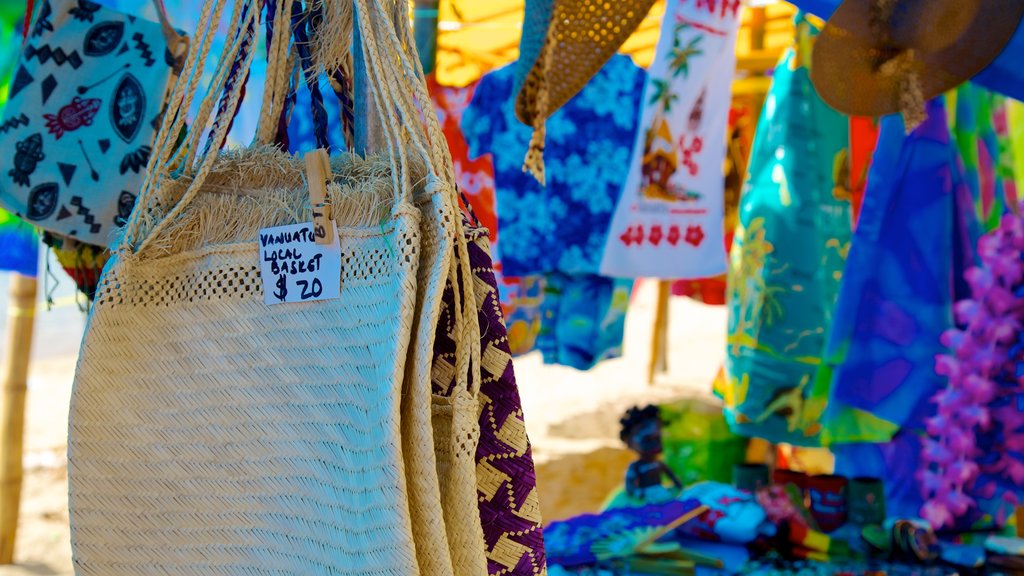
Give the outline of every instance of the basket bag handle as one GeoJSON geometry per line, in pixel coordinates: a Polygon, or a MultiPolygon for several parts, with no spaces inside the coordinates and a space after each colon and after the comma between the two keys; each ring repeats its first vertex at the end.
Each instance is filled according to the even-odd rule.
{"type": "MultiPolygon", "coordinates": [[[[234,0],[228,24],[228,39],[200,105],[196,120],[179,147],[178,141],[203,79],[214,35],[229,3],[222,0],[205,0],[195,40],[191,43],[182,74],[174,87],[162,125],[155,142],[137,207],[126,226],[118,251],[138,254],[168,221],[178,217],[199,192],[219,153],[219,146],[211,146],[200,156],[196,152],[203,133],[214,143],[223,141],[229,124],[215,119],[234,117],[244,82],[229,83],[229,79],[242,77],[251,67],[263,3],[258,0],[234,0]],[[191,181],[179,201],[172,206],[162,206],[159,189],[163,180],[185,173],[192,175],[191,181]],[[222,102],[214,120],[210,116],[218,99],[222,102]]],[[[399,81],[399,66],[409,66],[394,59],[403,52],[391,44],[397,38],[390,18],[380,21],[385,14],[380,0],[356,0],[361,31],[365,38],[363,57],[368,69],[377,72],[369,77],[369,85],[391,164],[396,203],[411,202],[411,172],[408,154],[417,154],[426,165],[430,182],[451,182],[450,158],[428,143],[444,142],[436,119],[427,114],[425,125],[430,138],[414,127],[421,126],[407,84],[399,81]]],[[[268,50],[268,70],[259,124],[253,146],[273,143],[281,110],[284,105],[295,60],[290,31],[292,6],[296,0],[279,0],[274,7],[274,32],[268,50]]],[[[323,9],[343,13],[353,14],[350,0],[322,0],[323,9]]],[[[426,88],[416,87],[417,96],[426,88]]]]}
{"type": "MultiPolygon", "coordinates": [[[[456,370],[468,384],[468,392],[474,399],[478,395],[481,383],[481,336],[475,291],[476,283],[470,260],[468,248],[469,241],[466,235],[459,205],[459,197],[454,182],[454,170],[446,139],[434,112],[420,58],[415,50],[415,41],[405,2],[394,3],[390,16],[378,11],[379,19],[392,23],[383,30],[390,40],[388,45],[390,57],[402,63],[402,70],[405,74],[404,83],[412,87],[415,100],[424,112],[423,116],[429,142],[436,144],[428,148],[434,153],[437,178],[445,185],[444,196],[454,217],[453,227],[455,231],[454,243],[457,256],[451,260],[449,280],[454,291],[456,336],[456,370]]],[[[408,92],[399,90],[400,94],[408,96],[408,92]]],[[[407,101],[406,106],[416,106],[407,101]]]]}
{"type": "Polygon", "coordinates": [[[378,91],[397,96],[396,107],[402,117],[401,127],[423,127],[424,131],[414,129],[405,133],[420,151],[429,150],[428,191],[439,187],[451,217],[455,255],[450,264],[449,283],[454,292],[456,337],[456,370],[468,384],[468,392],[474,398],[478,395],[481,382],[480,368],[481,342],[475,294],[475,281],[469,259],[468,244],[459,210],[459,200],[454,184],[454,170],[446,141],[432,106],[420,60],[415,51],[415,43],[405,3],[391,1],[387,7],[383,0],[355,0],[367,69],[376,70],[370,64],[375,61],[392,61],[400,65],[369,76],[369,81],[376,84],[378,91]],[[385,88],[382,83],[393,83],[385,88]]]}

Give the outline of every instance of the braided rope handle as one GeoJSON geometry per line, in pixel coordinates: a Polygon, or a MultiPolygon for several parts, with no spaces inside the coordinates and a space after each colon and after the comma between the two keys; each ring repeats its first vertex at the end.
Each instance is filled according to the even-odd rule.
{"type": "MultiPolygon", "coordinates": [[[[117,249],[119,253],[137,252],[145,247],[147,240],[155,236],[164,225],[178,215],[193,198],[212,168],[219,149],[214,149],[203,158],[195,177],[180,201],[164,216],[160,215],[160,184],[169,178],[173,169],[186,169],[192,150],[197,144],[199,135],[208,120],[208,115],[229,77],[231,65],[223,62],[233,63],[240,50],[243,37],[242,30],[256,30],[250,24],[260,16],[254,0],[234,0],[228,36],[236,40],[226,45],[221,65],[215,74],[212,84],[200,106],[200,113],[184,145],[178,146],[178,141],[203,76],[215,33],[227,3],[216,0],[206,0],[202,11],[195,41],[190,46],[182,72],[168,101],[165,115],[153,147],[154,151],[147,166],[146,177],[139,195],[137,204],[125,227],[124,235],[117,249]]],[[[233,115],[239,101],[242,86],[239,82],[231,91],[225,111],[233,115]]],[[[219,142],[226,134],[227,126],[224,122],[209,137],[219,142]]],[[[242,67],[248,71],[255,51],[251,50],[242,61],[242,67]]]]}
{"type": "MultiPolygon", "coordinates": [[[[215,145],[197,158],[196,150],[206,127],[210,127],[208,138],[217,143],[226,136],[229,123],[209,119],[215,104],[221,99],[217,117],[234,117],[245,83],[229,81],[250,70],[255,51],[244,47],[253,45],[258,34],[262,3],[258,0],[234,0],[228,27],[229,38],[200,106],[200,112],[183,145],[178,146],[178,140],[203,78],[214,36],[228,3],[221,0],[205,0],[195,41],[190,46],[182,74],[176,83],[147,168],[147,177],[140,193],[138,205],[127,223],[118,251],[133,253],[141,252],[167,223],[178,217],[200,191],[219,154],[219,147],[215,145]],[[168,210],[161,206],[159,188],[164,181],[179,173],[195,174],[179,201],[168,210]]],[[[436,117],[427,114],[428,140],[422,131],[405,128],[420,125],[414,101],[409,93],[410,58],[400,48],[392,21],[379,0],[355,0],[361,32],[366,40],[362,56],[368,69],[377,72],[368,76],[370,88],[391,163],[396,202],[411,202],[412,193],[410,153],[421,157],[433,178],[452,183],[451,157],[437,148],[444,143],[436,117]]],[[[255,146],[273,143],[288,93],[296,56],[291,31],[293,0],[279,0],[273,8],[274,28],[268,51],[268,70],[255,146]]],[[[348,0],[316,0],[324,8],[344,13],[348,0]]],[[[419,97],[426,94],[425,86],[419,81],[412,91],[419,97]]]]}
{"type": "Polygon", "coordinates": [[[472,270],[469,254],[469,241],[460,209],[460,198],[455,184],[454,169],[447,141],[433,108],[420,58],[417,53],[414,34],[410,24],[409,14],[405,2],[396,2],[392,16],[394,34],[392,38],[395,46],[404,48],[405,58],[398,58],[402,64],[406,83],[412,86],[415,99],[424,112],[427,134],[434,157],[434,166],[439,179],[449,184],[445,197],[455,215],[454,226],[457,269],[453,269],[450,275],[452,286],[462,286],[461,337],[456,339],[456,367],[462,369],[469,386],[468,390],[472,397],[477,398],[482,380],[481,369],[481,336],[477,305],[475,275],[472,270]]]}

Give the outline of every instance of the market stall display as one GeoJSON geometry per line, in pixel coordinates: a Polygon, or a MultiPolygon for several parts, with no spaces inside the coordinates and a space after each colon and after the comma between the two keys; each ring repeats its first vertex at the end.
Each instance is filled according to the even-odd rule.
{"type": "MultiPolygon", "coordinates": [[[[132,0],[30,2],[26,46],[0,50],[0,76],[9,71],[5,166],[0,191],[34,196],[0,217],[0,268],[34,271],[38,234],[92,305],[72,390],[67,459],[73,570],[82,575],[165,572],[414,574],[473,576],[759,574],[966,574],[1019,571],[1024,529],[1024,216],[1024,78],[1011,62],[1024,54],[1020,1],[888,0],[645,0],[615,3],[598,0],[193,0],[169,7],[132,0]],[[651,324],[651,352],[629,340],[651,324]],[[671,351],[691,347],[699,334],[700,363],[671,351]]],[[[19,276],[9,322],[0,460],[5,487],[21,482],[23,398],[39,394],[26,374],[28,291],[19,276]]],[[[11,561],[20,497],[7,489],[0,500],[0,562],[11,561]]],[[[11,36],[22,10],[5,7],[0,36],[11,36]]]]}

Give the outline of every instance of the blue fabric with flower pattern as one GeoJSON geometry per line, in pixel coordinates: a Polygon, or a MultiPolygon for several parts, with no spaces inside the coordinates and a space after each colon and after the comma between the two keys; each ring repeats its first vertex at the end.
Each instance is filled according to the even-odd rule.
{"type": "Polygon", "coordinates": [[[545,158],[547,186],[543,186],[522,169],[532,130],[518,121],[514,112],[515,65],[506,66],[483,77],[463,117],[462,126],[472,157],[493,153],[498,216],[501,241],[498,248],[504,275],[514,277],[560,272],[570,274],[598,273],[610,222],[628,171],[646,73],[627,56],[617,55],[606,64],[583,90],[547,121],[545,158]]]}

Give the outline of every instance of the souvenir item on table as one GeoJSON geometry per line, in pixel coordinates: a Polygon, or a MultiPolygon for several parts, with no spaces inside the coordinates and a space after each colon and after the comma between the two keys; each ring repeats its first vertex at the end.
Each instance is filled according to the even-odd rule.
{"type": "Polygon", "coordinates": [[[940,560],[944,563],[957,567],[972,570],[977,570],[984,567],[986,559],[986,553],[984,546],[974,545],[962,545],[946,543],[941,544],[940,560]]]}
{"type": "Polygon", "coordinates": [[[819,475],[809,478],[807,493],[810,505],[809,510],[816,524],[823,532],[828,533],[834,532],[847,522],[847,486],[848,482],[845,477],[834,475],[819,475]]]}
{"type": "Polygon", "coordinates": [[[747,440],[730,431],[719,402],[707,399],[686,399],[660,405],[662,425],[662,439],[664,447],[664,461],[677,474],[684,486],[703,481],[731,482],[734,465],[745,460],[747,440]]]}
{"type": "Polygon", "coordinates": [[[984,540],[984,544],[986,551],[993,554],[1004,556],[1011,556],[1024,557],[1024,539],[1020,538],[994,536],[990,536],[984,540]]]}
{"type": "MultiPolygon", "coordinates": [[[[765,511],[758,503],[754,494],[740,490],[730,485],[716,482],[701,482],[684,489],[677,496],[675,501],[687,502],[693,500],[709,508],[693,520],[678,528],[673,532],[677,537],[738,544],[748,544],[761,535],[772,531],[765,511]]],[[[608,504],[607,510],[630,509],[639,505],[636,501],[622,493],[608,504]]]]}
{"type": "Polygon", "coordinates": [[[909,0],[844,0],[831,16],[814,51],[812,77],[815,87],[822,98],[838,111],[849,115],[878,117],[901,111],[908,129],[914,129],[925,120],[926,102],[967,81],[993,62],[1013,36],[1024,14],[1024,4],[1016,0],[934,0],[926,3],[909,0]]]}
{"type": "MultiPolygon", "coordinates": [[[[422,359],[424,342],[413,328],[431,317],[416,304],[441,300],[418,286],[417,267],[438,267],[423,277],[449,279],[460,287],[454,364],[457,386],[479,381],[474,286],[467,260],[444,269],[429,245],[420,249],[424,231],[443,230],[445,243],[464,258],[468,249],[459,219],[415,207],[413,181],[425,188],[417,195],[455,215],[457,200],[437,120],[426,114],[426,133],[418,128],[416,103],[429,100],[420,77],[408,75],[413,66],[394,32],[387,8],[376,0],[357,0],[355,13],[365,45],[364,62],[382,82],[371,84],[389,154],[335,158],[325,179],[332,216],[333,242],[317,243],[303,162],[270,146],[287,89],[287,74],[268,74],[266,106],[253,148],[221,153],[215,145],[201,155],[197,145],[208,127],[213,143],[223,138],[242,89],[237,79],[251,64],[255,51],[247,49],[260,27],[261,2],[241,0],[229,15],[219,3],[190,52],[154,147],[152,169],[99,288],[82,347],[73,393],[69,437],[69,502],[74,560],[78,574],[127,574],[142,571],[201,572],[214,565],[227,572],[281,571],[403,575],[418,572],[418,553],[448,555],[453,551],[421,549],[414,537],[399,418],[408,357],[422,359]],[[181,149],[173,148],[207,66],[199,59],[225,15],[231,39],[200,107],[211,111],[224,91],[222,114],[192,126],[181,149]],[[297,252],[317,255],[315,265],[291,257],[297,252]],[[139,369],[157,362],[161,370],[139,369]]],[[[270,70],[287,65],[290,20],[277,5],[270,70]]],[[[337,33],[343,26],[323,26],[322,33],[337,33]]]]}
{"type": "MultiPolygon", "coordinates": [[[[942,99],[928,103],[928,120],[908,136],[899,117],[882,118],[880,139],[871,170],[868,189],[846,268],[826,354],[813,397],[814,416],[820,414],[828,443],[887,442],[904,425],[919,430],[935,408],[928,400],[944,384],[933,368],[935,355],[945,352],[939,336],[953,325],[952,305],[964,288],[957,280],[970,260],[973,212],[947,126],[942,99]]],[[[890,476],[856,469],[854,475],[890,476]]],[[[837,463],[846,458],[837,454],[837,463]]]]}
{"type": "Polygon", "coordinates": [[[772,480],[775,485],[784,487],[792,485],[801,493],[806,491],[809,485],[810,477],[805,473],[781,468],[777,468],[773,471],[772,480]]]}
{"type": "MultiPolygon", "coordinates": [[[[781,562],[776,558],[770,557],[758,560],[744,567],[743,574],[747,576],[778,576],[782,574],[798,574],[802,576],[957,576],[957,572],[946,566],[925,566],[918,564],[906,564],[873,560],[866,562],[860,559],[827,558],[822,561],[808,562],[809,561],[781,562]]],[[[808,0],[798,0],[805,5],[808,0]]]]}
{"type": "Polygon", "coordinates": [[[632,545],[624,550],[614,544],[622,539],[630,543],[636,542],[636,534],[647,535],[700,508],[701,503],[691,499],[636,507],[625,507],[594,514],[582,515],[564,521],[552,522],[544,530],[548,564],[569,567],[585,566],[632,553],[632,545]]]}
{"type": "MultiPolygon", "coordinates": [[[[729,117],[729,137],[725,167],[725,245],[727,251],[731,248],[734,232],[738,223],[738,208],[756,123],[756,112],[747,103],[738,101],[734,98],[729,117]]],[[[673,283],[671,292],[675,296],[687,296],[708,305],[726,305],[727,274],[721,274],[711,278],[688,280],[680,280],[673,283]]]]}
{"type": "Polygon", "coordinates": [[[526,430],[523,411],[511,358],[506,329],[498,301],[498,288],[490,257],[486,231],[477,229],[471,232],[473,240],[469,245],[469,260],[480,288],[476,292],[481,331],[481,372],[479,421],[480,439],[476,449],[476,469],[478,505],[486,546],[489,573],[494,575],[531,576],[543,573],[546,567],[542,525],[531,446],[526,430]]]}
{"type": "Polygon", "coordinates": [[[679,536],[725,543],[746,544],[751,542],[768,529],[766,512],[758,503],[754,494],[742,491],[727,484],[712,482],[702,482],[689,487],[682,491],[678,497],[680,501],[696,500],[702,504],[708,506],[709,510],[692,522],[680,527],[676,532],[679,536]]]}
{"type": "MultiPolygon", "coordinates": [[[[770,522],[778,525],[787,524],[805,527],[817,526],[806,507],[803,493],[791,485],[780,485],[776,484],[758,490],[756,494],[758,503],[764,508],[770,522]]],[[[810,544],[807,530],[795,531],[791,525],[789,537],[793,543],[810,544]]],[[[818,548],[822,550],[827,550],[827,546],[818,548]]]]}
{"type": "MultiPolygon", "coordinates": [[[[545,153],[545,122],[584,88],[607,62],[614,59],[618,49],[642,21],[656,0],[623,0],[604,4],[601,9],[591,0],[528,0],[525,4],[525,13],[519,49],[520,55],[514,70],[514,109],[518,119],[532,128],[533,134],[529,141],[529,155],[520,156],[520,161],[541,182],[545,182],[545,161],[553,158],[545,153]]],[[[739,4],[739,0],[724,0],[723,5],[739,4]]]]}
{"type": "Polygon", "coordinates": [[[163,25],[117,12],[86,0],[48,0],[39,4],[11,85],[0,131],[0,147],[9,152],[0,163],[0,206],[43,229],[95,245],[112,245],[115,230],[124,225],[143,180],[177,53],[186,43],[165,20],[163,25]]]}
{"type": "Polygon", "coordinates": [[[938,539],[934,532],[928,524],[922,520],[889,519],[881,526],[869,526],[863,529],[862,536],[876,551],[886,554],[892,559],[905,562],[922,563],[934,562],[939,556],[941,547],[938,539]]]}
{"type": "Polygon", "coordinates": [[[616,55],[604,66],[584,89],[547,121],[547,184],[542,186],[520,168],[528,145],[530,130],[516,119],[513,108],[514,66],[508,66],[485,75],[476,87],[471,105],[464,112],[461,122],[471,157],[493,154],[500,240],[497,251],[504,276],[518,277],[558,272],[566,274],[597,274],[613,212],[627,174],[630,151],[638,123],[639,105],[645,74],[628,56],[616,55]]]}
{"type": "Polygon", "coordinates": [[[880,478],[858,477],[850,479],[847,489],[849,519],[854,525],[861,526],[876,524],[881,524],[886,519],[885,490],[883,482],[880,478]]]}
{"type": "Polygon", "coordinates": [[[545,277],[544,297],[541,306],[542,321],[535,344],[547,364],[558,364],[582,370],[588,370],[601,361],[621,356],[626,314],[633,282],[629,280],[608,278],[603,276],[552,274],[545,277]]]}
{"type": "MultiPolygon", "coordinates": [[[[804,446],[818,444],[820,427],[806,405],[818,369],[850,242],[851,225],[848,189],[848,121],[816,97],[808,75],[806,49],[809,42],[800,41],[786,51],[778,66],[756,134],[746,186],[741,199],[740,219],[730,257],[727,385],[721,391],[731,425],[740,434],[804,446]]],[[[801,39],[815,33],[801,13],[797,15],[797,34],[801,39]]]]}
{"type": "Polygon", "coordinates": [[[986,232],[997,227],[1001,217],[1006,211],[1016,208],[1018,201],[1008,122],[1007,102],[1005,98],[970,83],[965,83],[955,91],[951,100],[955,101],[952,129],[959,153],[964,165],[966,182],[970,187],[981,226],[986,232]]]}
{"type": "Polygon", "coordinates": [[[957,524],[977,514],[978,507],[994,515],[996,525],[1002,525],[1022,503],[1021,496],[1024,491],[1024,458],[1017,447],[1024,442],[1024,388],[1020,378],[1024,355],[1021,326],[1024,321],[1024,302],[1020,295],[1024,288],[1024,224],[1019,209],[1003,214],[998,228],[982,237],[978,243],[980,265],[969,269],[964,275],[970,287],[970,296],[959,300],[954,307],[956,326],[942,334],[942,343],[950,348],[948,353],[936,356],[935,371],[947,380],[945,387],[930,399],[936,413],[926,421],[924,444],[922,452],[921,490],[925,501],[920,514],[937,529],[961,527],[957,524]]]}
{"type": "Polygon", "coordinates": [[[666,502],[673,499],[683,486],[681,482],[673,472],[661,459],[663,449],[662,438],[662,423],[658,407],[653,405],[642,407],[634,407],[629,409],[620,420],[620,438],[639,458],[630,464],[626,472],[625,491],[627,496],[637,501],[640,505],[666,502]],[[665,486],[666,479],[672,488],[665,486]]]}
{"type": "MultiPolygon", "coordinates": [[[[685,554],[692,557],[698,554],[721,566],[722,573],[731,574],[738,574],[743,573],[752,556],[750,549],[746,546],[726,543],[710,542],[705,540],[678,538],[675,541],[685,554]]],[[[718,568],[714,564],[711,568],[718,568]]]]}
{"type": "Polygon", "coordinates": [[[735,45],[740,22],[740,3],[724,2],[720,6],[709,3],[671,2],[662,23],[661,37],[645,90],[640,130],[633,145],[628,174],[605,245],[601,273],[608,276],[688,279],[713,277],[726,271],[724,244],[724,177],[722,169],[726,151],[726,127],[728,122],[735,60],[735,45]]]}
{"type": "Polygon", "coordinates": [[[917,517],[923,505],[919,475],[924,465],[921,459],[922,447],[922,430],[916,428],[898,429],[890,441],[879,443],[848,443],[833,445],[832,449],[836,456],[835,473],[849,477],[858,476],[868,476],[882,478],[885,489],[885,500],[887,517],[917,517]]]}
{"type": "Polygon", "coordinates": [[[733,478],[733,485],[739,489],[748,492],[755,493],[769,485],[770,471],[767,465],[763,464],[756,464],[746,463],[744,464],[738,464],[734,467],[733,478]]]}

